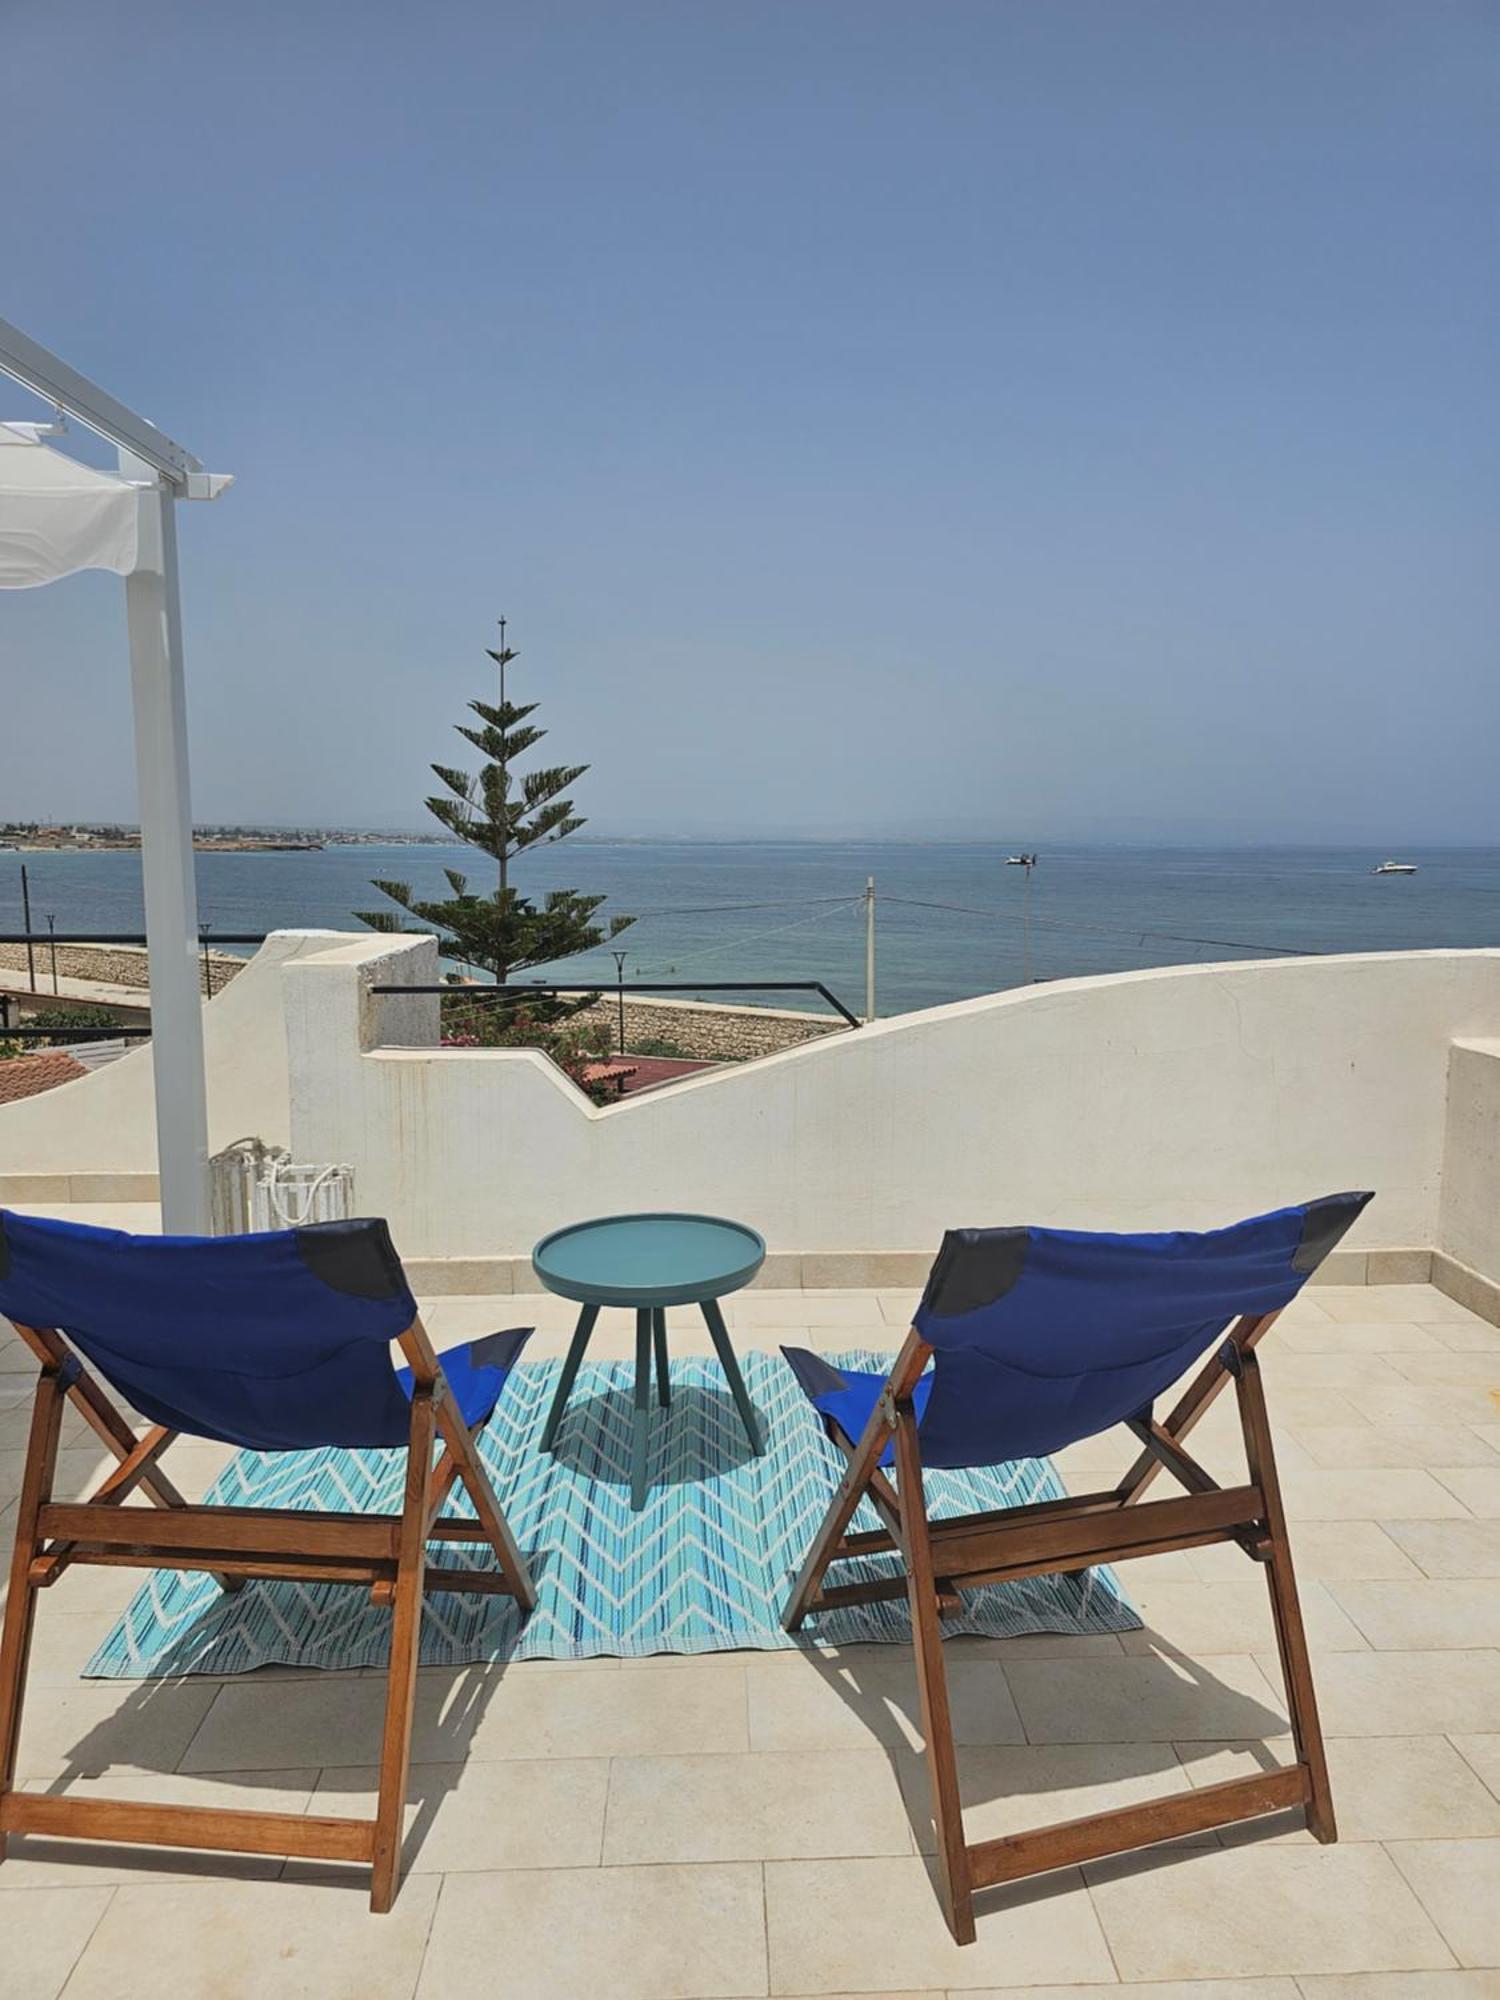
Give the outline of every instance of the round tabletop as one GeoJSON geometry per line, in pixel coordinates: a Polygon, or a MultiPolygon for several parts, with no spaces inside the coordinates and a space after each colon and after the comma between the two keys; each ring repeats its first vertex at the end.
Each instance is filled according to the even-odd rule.
{"type": "Polygon", "coordinates": [[[713,1216],[665,1212],[607,1217],[571,1225],[545,1236],[533,1250],[533,1265],[542,1284],[553,1293],[584,1304],[641,1307],[696,1303],[721,1296],[746,1285],[759,1269],[766,1254],[764,1239],[748,1226],[713,1216]]]}

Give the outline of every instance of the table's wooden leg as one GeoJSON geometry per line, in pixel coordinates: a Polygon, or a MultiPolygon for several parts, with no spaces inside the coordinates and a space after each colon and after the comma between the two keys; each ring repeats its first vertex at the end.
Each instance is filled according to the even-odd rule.
{"type": "Polygon", "coordinates": [[[713,1343],[723,1368],[753,1451],[757,1455],[763,1455],[764,1447],[755,1410],[737,1362],[717,1299],[704,1299],[700,1305],[713,1343]]]}
{"type": "Polygon", "coordinates": [[[671,1397],[665,1308],[653,1308],[653,1317],[657,1395],[659,1404],[664,1407],[670,1404],[671,1397]]]}
{"type": "Polygon", "coordinates": [[[599,1312],[598,1305],[584,1305],[581,1310],[542,1436],[541,1449],[550,1452],[553,1448],[569,1397],[599,1312]]]}
{"type": "Polygon", "coordinates": [[[650,1306],[637,1306],[635,1318],[635,1448],[631,1455],[630,1476],[630,1511],[638,1515],[646,1503],[646,1464],[651,1452],[651,1332],[652,1312],[650,1306]]]}

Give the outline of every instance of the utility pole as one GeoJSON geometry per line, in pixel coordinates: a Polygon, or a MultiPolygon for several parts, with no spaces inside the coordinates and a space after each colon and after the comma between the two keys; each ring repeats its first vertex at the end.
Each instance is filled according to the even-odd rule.
{"type": "Polygon", "coordinates": [[[1032,872],[1037,860],[1035,852],[1028,852],[1024,858],[1023,915],[1023,984],[1032,984],[1031,959],[1031,884],[1032,872]]]}
{"type": "Polygon", "coordinates": [[[31,940],[32,924],[29,894],[29,882],[27,865],[23,863],[20,868],[23,912],[23,928],[27,934],[27,941],[26,945],[29,987],[32,992],[36,992],[36,974],[33,944],[31,940]]]}
{"type": "Polygon", "coordinates": [[[874,1021],[876,1010],[876,947],[875,943],[876,899],[875,877],[871,874],[867,879],[864,901],[865,905],[865,1018],[867,1023],[874,1021]]]}

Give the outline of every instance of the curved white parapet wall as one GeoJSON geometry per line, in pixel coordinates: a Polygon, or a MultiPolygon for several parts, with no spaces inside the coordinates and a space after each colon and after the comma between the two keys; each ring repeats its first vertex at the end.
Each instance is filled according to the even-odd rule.
{"type": "Polygon", "coordinates": [[[435,1002],[375,999],[369,986],[433,979],[431,940],[365,937],[298,958],[284,969],[294,1149],[301,1158],[353,1162],[361,1210],[388,1214],[403,1252],[422,1259],[524,1256],[544,1231],[583,1216],[666,1206],[723,1212],[755,1225],[775,1252],[932,1252],[945,1225],[1027,1222],[1126,1229],[1204,1226],[1343,1187],[1370,1186],[1379,1193],[1359,1228],[1358,1247],[1432,1247],[1438,1235],[1450,1045],[1457,1039],[1500,1035],[1500,951],[1438,951],[1215,965],[1058,982],[906,1015],[599,1109],[542,1057],[522,1052],[435,1049],[435,1002]]]}
{"type": "MultiPolygon", "coordinates": [[[[270,1143],[288,1144],[290,1125],[285,1018],[281,983],[283,967],[302,955],[324,951],[346,934],[320,931],[286,931],[271,934],[243,970],[206,1007],[204,1016],[210,1143],[215,1150],[250,1133],[270,1143]]],[[[0,1107],[0,1176],[154,1175],[157,1163],[151,1046],[147,1043],[98,1071],[29,1099],[0,1107]]]]}

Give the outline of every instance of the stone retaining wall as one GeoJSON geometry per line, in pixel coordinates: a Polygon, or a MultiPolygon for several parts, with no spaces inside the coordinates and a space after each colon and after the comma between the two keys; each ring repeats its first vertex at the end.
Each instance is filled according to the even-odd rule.
{"type": "MultiPolygon", "coordinates": [[[[645,1042],[669,1042],[685,1057],[709,1061],[740,1061],[775,1053],[847,1027],[841,1020],[824,1015],[753,1007],[734,1007],[703,1002],[627,997],[625,1001],[625,1034],[627,1053],[645,1042]]],[[[612,1053],[618,1043],[618,1000],[604,996],[578,1018],[606,1026],[612,1053]]]]}
{"type": "MultiPolygon", "coordinates": [[[[94,981],[108,986],[148,988],[147,953],[143,946],[56,945],[56,967],[60,977],[94,981]]],[[[243,969],[249,961],[224,952],[208,952],[206,980],[200,952],[200,986],[211,995],[218,992],[243,969]]],[[[52,949],[44,942],[32,947],[39,990],[49,985],[52,968],[52,949]]],[[[9,944],[0,946],[0,967],[25,972],[27,965],[27,946],[9,944]]]]}

